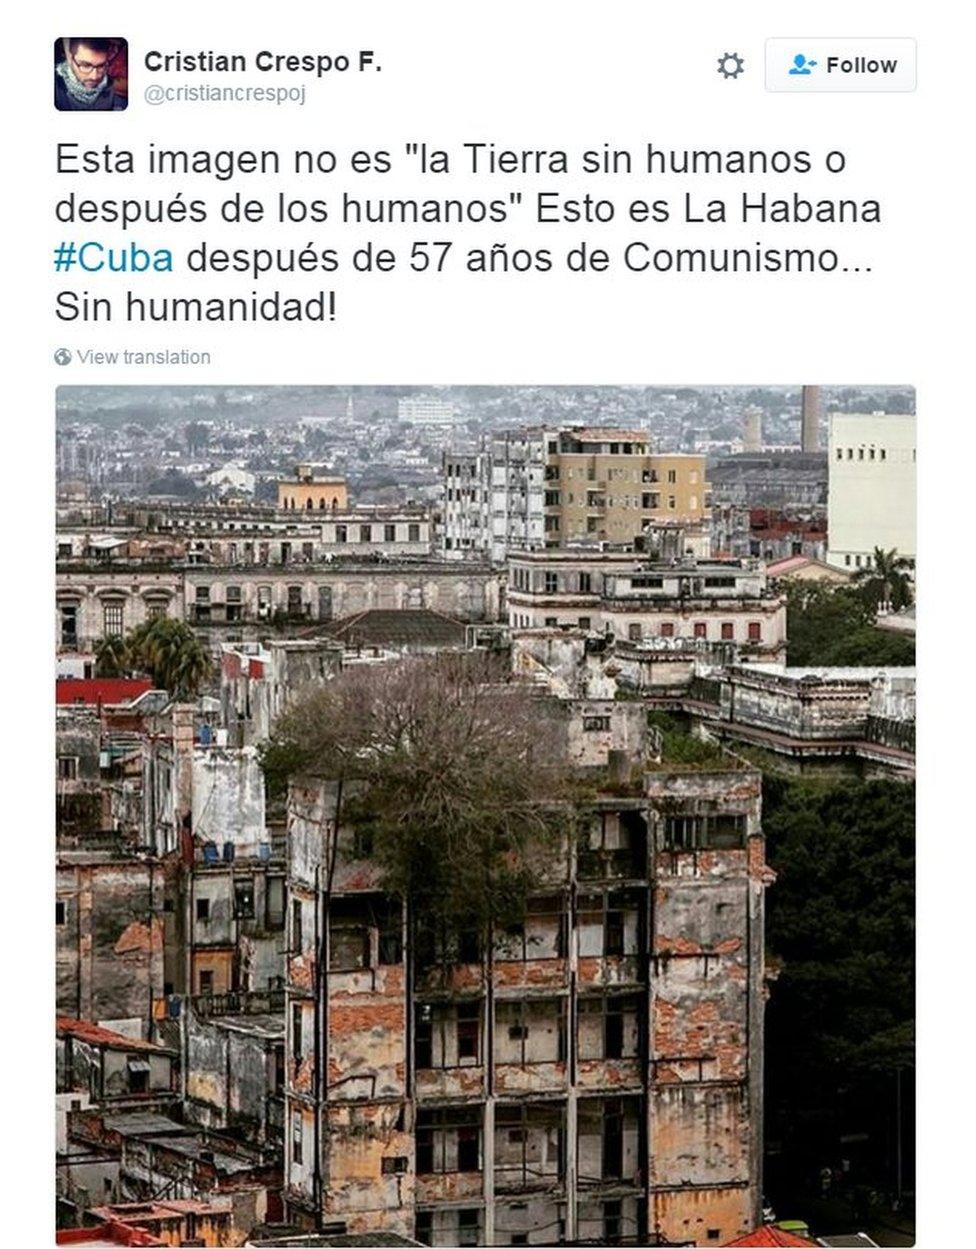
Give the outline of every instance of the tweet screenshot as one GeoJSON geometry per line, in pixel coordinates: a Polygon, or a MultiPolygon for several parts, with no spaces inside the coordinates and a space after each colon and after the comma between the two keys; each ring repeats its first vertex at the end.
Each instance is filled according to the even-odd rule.
{"type": "Polygon", "coordinates": [[[944,964],[916,981],[916,962],[957,904],[915,908],[933,877],[965,879],[938,833],[969,823],[950,787],[963,774],[965,616],[949,564],[966,529],[964,426],[971,325],[949,93],[966,48],[912,5],[707,4],[665,12],[639,2],[466,5],[420,0],[320,6],[84,5],[30,15],[16,57],[17,228],[6,303],[20,337],[9,449],[22,494],[8,532],[37,616],[21,614],[10,645],[31,801],[23,873],[7,878],[27,1028],[8,1066],[32,1200],[21,1230],[37,1244],[262,1246],[929,1246],[962,1227],[953,1099],[969,1043],[952,1022],[961,994],[944,964]],[[916,666],[916,617],[940,643],[916,666]],[[916,873],[916,771],[924,847],[916,873]]]}

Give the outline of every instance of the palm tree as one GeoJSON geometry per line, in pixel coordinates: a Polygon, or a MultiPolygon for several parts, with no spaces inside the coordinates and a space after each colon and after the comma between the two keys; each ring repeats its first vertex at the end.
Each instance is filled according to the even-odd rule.
{"type": "Polygon", "coordinates": [[[99,640],[95,645],[96,673],[97,677],[120,677],[126,675],[132,668],[132,656],[127,641],[120,635],[110,635],[99,640]]]}
{"type": "Polygon", "coordinates": [[[132,662],[150,673],[156,686],[167,690],[175,697],[186,699],[195,697],[211,672],[211,658],[192,629],[184,623],[168,617],[161,617],[144,624],[132,631],[127,639],[132,662]]]}
{"type": "Polygon", "coordinates": [[[914,566],[913,562],[899,555],[895,549],[887,551],[875,546],[871,566],[859,570],[855,575],[855,579],[865,600],[874,610],[899,611],[912,605],[914,601],[912,580],[910,574],[914,566]]]}

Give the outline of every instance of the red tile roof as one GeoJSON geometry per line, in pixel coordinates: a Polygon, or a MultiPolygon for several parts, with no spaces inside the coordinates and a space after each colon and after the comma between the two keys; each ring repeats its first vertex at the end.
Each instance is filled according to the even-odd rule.
{"type": "Polygon", "coordinates": [[[91,1044],[108,1048],[161,1053],[170,1053],[165,1047],[140,1039],[135,1039],[99,1026],[89,1021],[58,1015],[56,1022],[57,1036],[72,1036],[91,1044]]]}
{"type": "Polygon", "coordinates": [[[95,1227],[85,1228],[67,1228],[56,1230],[56,1241],[57,1245],[90,1245],[97,1246],[112,1245],[146,1247],[153,1246],[163,1246],[167,1243],[141,1228],[113,1221],[95,1227]]]}
{"type": "Polygon", "coordinates": [[[727,1247],[740,1246],[772,1247],[787,1246],[802,1246],[806,1247],[815,1246],[816,1242],[798,1235],[772,1224],[767,1224],[755,1229],[741,1237],[729,1242],[725,1242],[727,1247]]]}
{"type": "Polygon", "coordinates": [[[87,679],[66,677],[56,680],[56,705],[115,705],[130,702],[154,687],[152,681],[146,678],[99,678],[87,679]]]}

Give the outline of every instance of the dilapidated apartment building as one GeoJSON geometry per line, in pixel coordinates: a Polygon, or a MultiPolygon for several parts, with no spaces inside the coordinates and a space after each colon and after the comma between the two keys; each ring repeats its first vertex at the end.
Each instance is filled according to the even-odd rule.
{"type": "Polygon", "coordinates": [[[297,782],[291,788],[288,833],[288,929],[284,1203],[289,1220],[338,1233],[397,1232],[433,1245],[596,1243],[722,1244],[760,1222],[762,1089],[764,860],[759,773],[719,750],[709,766],[673,770],[658,755],[639,704],[569,697],[555,705],[573,758],[603,775],[596,795],[581,814],[583,831],[551,858],[522,925],[482,940],[471,932],[448,963],[416,938],[415,920],[398,900],[387,896],[354,828],[335,823],[335,793],[326,782],[297,782]]]}
{"type": "Polygon", "coordinates": [[[769,586],[764,566],[757,560],[708,559],[685,553],[686,541],[680,529],[669,535],[677,553],[669,558],[653,554],[571,551],[544,551],[513,554],[508,561],[507,609],[511,629],[564,628],[595,632],[630,642],[659,639],[727,646],[745,662],[786,662],[786,599],[769,586]]]}

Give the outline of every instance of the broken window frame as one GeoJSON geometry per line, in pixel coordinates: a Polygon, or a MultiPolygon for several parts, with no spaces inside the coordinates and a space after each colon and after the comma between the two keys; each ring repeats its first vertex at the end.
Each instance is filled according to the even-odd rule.
{"type": "Polygon", "coordinates": [[[506,1133],[510,1144],[521,1142],[521,1166],[513,1167],[511,1163],[499,1161],[500,1154],[496,1142],[495,1157],[495,1177],[504,1176],[509,1181],[513,1171],[520,1174],[520,1181],[514,1187],[510,1182],[504,1182],[503,1189],[509,1191],[528,1188],[541,1182],[563,1181],[566,1173],[566,1130],[565,1107],[563,1103],[523,1103],[499,1104],[496,1109],[495,1130],[496,1136],[506,1133]],[[554,1126],[556,1130],[556,1171],[538,1171],[530,1165],[529,1156],[530,1133],[546,1130],[554,1126]]]}
{"type": "Polygon", "coordinates": [[[584,955],[584,957],[631,957],[639,953],[639,935],[630,941],[632,948],[628,948],[628,914],[640,918],[633,888],[594,890],[588,887],[579,892],[577,911],[578,929],[584,927],[587,922],[594,925],[598,915],[602,931],[601,953],[597,955],[584,955]]]}
{"type": "Polygon", "coordinates": [[[418,1109],[415,1132],[416,1144],[416,1176],[475,1173],[483,1166],[483,1120],[481,1107],[453,1107],[418,1109]],[[450,1166],[448,1158],[452,1132],[456,1167],[450,1166]],[[462,1168],[462,1140],[464,1145],[464,1164],[462,1168]]]}
{"type": "Polygon", "coordinates": [[[584,1061],[610,1061],[631,1059],[639,1057],[640,1041],[637,1031],[642,1007],[641,997],[632,993],[581,996],[579,1000],[578,1046],[579,1058],[584,1061]],[[583,1016],[599,1016],[601,1022],[599,1032],[599,1053],[590,1053],[581,1023],[583,1016]],[[610,1038],[619,1030],[619,1044],[611,1044],[610,1038]],[[628,1045],[628,1035],[634,1035],[632,1047],[628,1045]],[[612,1048],[620,1051],[612,1054],[612,1048]]]}
{"type": "Polygon", "coordinates": [[[245,880],[234,880],[234,919],[255,919],[255,895],[254,882],[250,877],[245,880]]]}
{"type": "Polygon", "coordinates": [[[659,836],[661,850],[673,853],[691,853],[698,850],[729,850],[744,849],[748,830],[748,819],[745,813],[723,812],[699,813],[688,812],[668,814],[662,817],[659,836]]]}
{"type": "Polygon", "coordinates": [[[417,1070],[453,1070],[463,1067],[469,1068],[482,1065],[482,1031],[483,998],[468,1001],[452,1002],[416,1003],[414,1010],[414,1062],[417,1070]],[[466,1025],[467,1040],[476,1039],[474,1056],[461,1056],[461,1025],[466,1025]],[[451,1048],[452,1031],[457,1061],[453,1064],[445,1060],[451,1048]],[[441,1062],[434,1061],[439,1053],[441,1062]]]}
{"type": "Polygon", "coordinates": [[[501,1036],[502,1031],[506,1029],[509,1041],[519,1041],[519,1057],[515,1059],[495,1057],[496,1065],[518,1066],[524,1068],[565,1063],[567,1055],[567,1016],[565,998],[501,999],[496,1004],[496,1036],[501,1036]],[[556,1057],[533,1058],[527,1048],[533,1025],[540,1026],[540,1008],[553,1005],[557,1008],[553,1016],[557,1031],[556,1057]],[[503,1016],[512,1016],[515,1022],[503,1016]]]}

